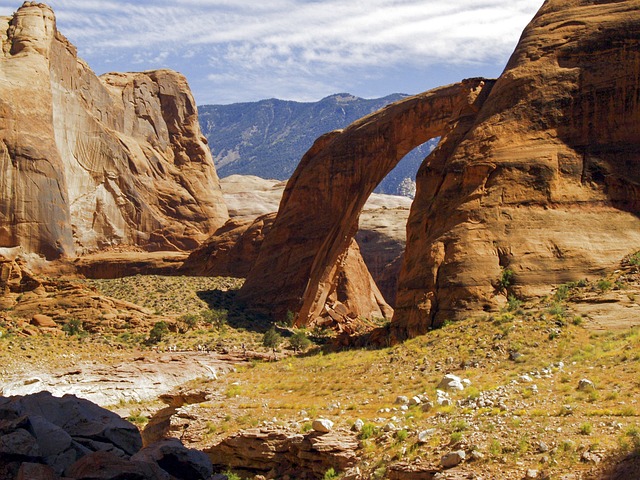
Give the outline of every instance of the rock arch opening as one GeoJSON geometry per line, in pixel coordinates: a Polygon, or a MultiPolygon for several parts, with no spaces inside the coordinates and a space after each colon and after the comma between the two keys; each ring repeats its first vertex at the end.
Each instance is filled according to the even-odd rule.
{"type": "Polygon", "coordinates": [[[388,304],[394,309],[399,277],[406,240],[406,230],[410,209],[416,192],[416,175],[420,166],[435,148],[441,138],[436,137],[416,147],[403,157],[398,164],[381,182],[367,201],[359,217],[359,229],[355,237],[363,259],[374,281],[388,304]]]}
{"type": "Polygon", "coordinates": [[[276,320],[284,319],[289,311],[296,314],[296,325],[306,325],[329,314],[335,321],[366,317],[382,317],[390,320],[394,312],[385,301],[365,265],[354,237],[358,229],[359,216],[370,194],[407,153],[430,139],[447,135],[459,119],[475,113],[486,97],[493,83],[480,79],[471,79],[452,85],[439,88],[401,100],[355,122],[345,129],[328,133],[320,137],[303,157],[286,187],[276,219],[261,248],[259,255],[238,297],[252,308],[271,314],[276,320]]]}

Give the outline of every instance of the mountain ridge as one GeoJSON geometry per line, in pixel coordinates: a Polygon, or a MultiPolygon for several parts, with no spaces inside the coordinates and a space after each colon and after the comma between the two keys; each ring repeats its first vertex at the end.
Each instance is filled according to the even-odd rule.
{"type": "MultiPolygon", "coordinates": [[[[235,174],[253,175],[269,179],[285,180],[289,178],[304,154],[318,137],[328,132],[344,128],[358,119],[408,96],[402,93],[394,93],[379,98],[365,99],[343,91],[325,97],[315,102],[302,102],[272,98],[253,102],[246,102],[223,105],[202,105],[198,107],[200,126],[208,141],[218,174],[222,178],[235,174]]],[[[423,160],[438,143],[435,139],[409,153],[398,166],[379,186],[375,193],[399,194],[400,185],[405,178],[415,179],[415,173],[423,160]]]]}

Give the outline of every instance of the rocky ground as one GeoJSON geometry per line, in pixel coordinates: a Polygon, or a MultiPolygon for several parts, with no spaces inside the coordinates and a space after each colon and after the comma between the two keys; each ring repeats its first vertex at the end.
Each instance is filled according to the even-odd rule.
{"type": "Polygon", "coordinates": [[[550,297],[528,302],[511,298],[500,312],[448,325],[400,345],[335,351],[330,346],[331,332],[306,332],[315,342],[300,355],[287,348],[291,340],[281,339],[274,363],[272,350],[261,346],[267,325],[244,315],[234,303],[232,280],[180,277],[136,276],[123,279],[88,281],[73,288],[153,313],[129,330],[97,329],[93,332],[62,330],[64,316],[52,317],[57,327],[50,330],[36,326],[22,316],[21,300],[3,314],[0,360],[4,395],[46,390],[87,396],[135,422],[148,440],[172,435],[189,447],[205,450],[221,471],[231,466],[242,476],[261,475],[299,478],[303,470],[312,478],[322,478],[331,469],[350,472],[343,478],[539,478],[562,479],[635,478],[640,441],[638,393],[640,332],[640,278],[635,265],[627,261],[619,270],[599,280],[559,286],[550,297]],[[148,343],[149,331],[160,317],[175,327],[155,343],[148,343]],[[314,420],[330,420],[328,438],[314,428],[314,420]],[[218,316],[206,317],[207,308],[214,308],[218,316]],[[213,352],[197,351],[207,345],[213,352]]]}

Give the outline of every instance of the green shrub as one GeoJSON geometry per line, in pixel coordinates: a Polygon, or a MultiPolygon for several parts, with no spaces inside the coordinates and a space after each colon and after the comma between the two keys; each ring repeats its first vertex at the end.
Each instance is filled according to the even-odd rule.
{"type": "Polygon", "coordinates": [[[359,437],[361,440],[365,440],[374,436],[375,435],[377,430],[375,425],[371,423],[365,423],[362,428],[361,433],[360,431],[359,437]]]}
{"type": "Polygon", "coordinates": [[[163,338],[169,331],[167,324],[163,321],[158,321],[160,322],[156,322],[150,331],[148,341],[149,343],[156,344],[160,342],[163,338]]]}
{"type": "Polygon", "coordinates": [[[506,268],[502,270],[500,278],[498,281],[498,289],[501,293],[507,291],[510,286],[513,285],[515,273],[510,269],[506,268]]]}
{"type": "Polygon", "coordinates": [[[611,281],[604,279],[602,279],[598,281],[597,286],[600,291],[604,293],[611,289],[612,285],[611,281]]]}
{"type": "Polygon", "coordinates": [[[580,434],[585,435],[590,435],[592,432],[593,428],[591,423],[587,422],[581,424],[579,430],[580,434]]]}
{"type": "Polygon", "coordinates": [[[560,301],[565,300],[568,296],[570,289],[570,285],[568,284],[563,284],[559,286],[558,287],[554,295],[554,297],[556,301],[560,301]]]}
{"type": "Polygon", "coordinates": [[[326,471],[323,477],[323,480],[333,480],[338,478],[338,475],[334,468],[330,468],[330,469],[326,471]]]}
{"type": "Polygon", "coordinates": [[[70,318],[67,323],[62,326],[62,329],[68,336],[79,335],[84,332],[83,328],[83,324],[81,320],[77,318],[70,318]]]}
{"type": "Polygon", "coordinates": [[[242,479],[238,474],[234,473],[229,469],[222,474],[227,477],[227,480],[242,480],[242,479]]]}
{"type": "Polygon", "coordinates": [[[273,326],[264,334],[262,342],[264,347],[271,348],[277,348],[282,341],[282,337],[275,329],[273,326]]]}
{"type": "Polygon", "coordinates": [[[306,349],[311,343],[311,342],[306,335],[304,331],[298,329],[289,339],[289,343],[292,349],[297,352],[306,349]]]}
{"type": "Polygon", "coordinates": [[[227,323],[228,319],[228,310],[203,310],[200,314],[201,319],[205,324],[219,329],[224,327],[227,323]]]}
{"type": "Polygon", "coordinates": [[[191,314],[186,314],[181,316],[178,320],[182,326],[181,331],[186,332],[196,327],[198,323],[198,316],[191,314]]]}
{"type": "Polygon", "coordinates": [[[629,257],[629,264],[637,267],[640,266],[640,251],[635,253],[629,257]]]}
{"type": "Polygon", "coordinates": [[[507,307],[510,312],[514,312],[520,309],[522,305],[522,301],[518,300],[515,296],[511,295],[508,298],[508,302],[507,307]]]}

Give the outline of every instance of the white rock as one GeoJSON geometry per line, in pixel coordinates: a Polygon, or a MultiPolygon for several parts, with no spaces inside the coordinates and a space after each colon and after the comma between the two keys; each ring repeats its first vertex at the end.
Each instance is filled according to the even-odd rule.
{"type": "Polygon", "coordinates": [[[364,426],[364,421],[360,419],[357,419],[354,423],[352,427],[352,430],[358,432],[362,431],[362,430],[364,426]]]}
{"type": "Polygon", "coordinates": [[[408,397],[404,396],[398,396],[395,401],[394,403],[400,405],[405,405],[409,404],[409,400],[408,397]]]}
{"type": "Polygon", "coordinates": [[[313,421],[312,426],[313,430],[317,432],[323,433],[327,433],[331,431],[334,425],[332,421],[327,419],[324,419],[320,418],[322,419],[317,419],[313,421]]]}
{"type": "Polygon", "coordinates": [[[587,379],[581,379],[579,382],[578,386],[578,390],[583,391],[595,391],[595,384],[591,381],[587,379]]]}
{"type": "Polygon", "coordinates": [[[418,405],[422,403],[422,402],[419,396],[413,396],[409,401],[409,405],[418,405]]]}
{"type": "Polygon", "coordinates": [[[461,391],[465,388],[460,378],[455,375],[451,374],[446,374],[440,382],[437,387],[438,389],[442,389],[451,391],[456,390],[461,391]]]}
{"type": "Polygon", "coordinates": [[[436,429],[432,428],[433,429],[429,429],[422,431],[421,430],[418,434],[418,443],[422,444],[427,443],[430,437],[431,437],[436,433],[436,429]]]}

